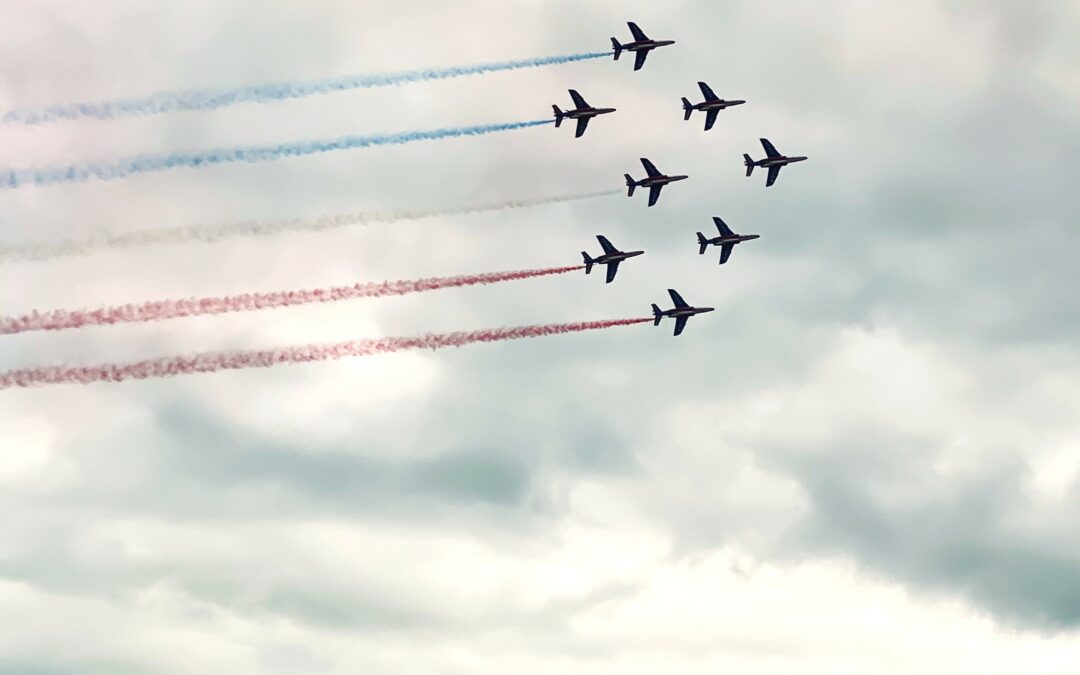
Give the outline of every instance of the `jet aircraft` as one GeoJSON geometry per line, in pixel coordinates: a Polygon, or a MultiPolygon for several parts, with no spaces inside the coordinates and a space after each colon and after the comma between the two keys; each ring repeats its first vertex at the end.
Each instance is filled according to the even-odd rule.
{"type": "Polygon", "coordinates": [[[751,176],[754,168],[759,166],[768,169],[766,187],[772,186],[775,182],[782,167],[792,163],[804,161],[809,157],[801,156],[789,157],[780,154],[769,140],[762,138],[760,141],[766,153],[766,157],[758,161],[753,160],[748,154],[744,154],[744,163],[747,169],[746,176],[751,176]]]}
{"type": "Polygon", "coordinates": [[[636,181],[628,174],[624,174],[628,191],[628,196],[632,197],[636,187],[646,187],[650,190],[649,194],[648,207],[653,206],[657,201],[662,188],[667,184],[689,178],[685,175],[678,175],[670,176],[660,173],[652,162],[645,158],[639,158],[647,174],[641,181],[636,181]]]}
{"type": "Polygon", "coordinates": [[[599,115],[614,112],[616,108],[597,108],[590,106],[576,90],[570,88],[569,92],[576,109],[563,111],[557,105],[553,105],[556,127],[560,126],[564,118],[577,119],[575,138],[581,137],[584,133],[590,119],[599,115]]]}
{"type": "Polygon", "coordinates": [[[697,314],[715,311],[712,307],[694,307],[687,304],[675,289],[668,289],[668,291],[675,308],[668,310],[661,310],[656,304],[652,304],[652,309],[654,317],[654,325],[658,326],[663,317],[671,317],[675,318],[674,336],[678,336],[682,333],[689,318],[697,314]]]}
{"type": "Polygon", "coordinates": [[[727,262],[736,244],[756,239],[761,236],[756,234],[746,235],[735,234],[720,217],[712,217],[720,235],[713,238],[706,238],[702,232],[696,232],[699,245],[699,254],[704,255],[709,245],[721,246],[720,264],[722,265],[727,262]]]}
{"type": "Polygon", "coordinates": [[[634,22],[628,22],[628,26],[633,37],[634,41],[621,45],[615,37],[611,38],[614,51],[614,60],[618,60],[623,50],[635,52],[635,60],[634,71],[640,70],[644,64],[649,51],[656,48],[674,44],[675,40],[650,40],[634,22]]]}
{"type": "Polygon", "coordinates": [[[685,114],[683,119],[689,121],[693,110],[706,111],[705,131],[711,130],[720,111],[733,106],[744,104],[746,100],[724,100],[719,98],[705,82],[698,81],[698,85],[705,99],[702,103],[693,104],[685,97],[681,98],[685,114]]]}
{"type": "Polygon", "coordinates": [[[595,235],[603,250],[603,254],[593,259],[587,252],[582,252],[586,274],[590,274],[593,264],[606,265],[606,283],[610,283],[614,280],[620,263],[629,258],[642,255],[645,251],[619,251],[604,235],[595,235]]]}

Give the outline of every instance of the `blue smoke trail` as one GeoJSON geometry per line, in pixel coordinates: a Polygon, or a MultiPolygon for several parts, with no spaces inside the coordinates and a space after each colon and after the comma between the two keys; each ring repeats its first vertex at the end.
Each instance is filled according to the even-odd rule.
{"type": "Polygon", "coordinates": [[[162,171],[183,167],[195,168],[233,162],[256,162],[321,153],[386,145],[406,144],[417,141],[481,135],[553,123],[551,119],[539,120],[465,127],[361,136],[347,136],[329,140],[293,142],[275,145],[238,147],[191,153],[176,153],[142,156],[109,161],[92,162],[62,167],[0,171],[0,189],[15,189],[29,184],[42,185],[64,182],[82,182],[90,179],[113,180],[137,174],[162,171]]]}
{"type": "Polygon", "coordinates": [[[144,97],[92,103],[63,104],[35,110],[5,112],[0,118],[3,124],[37,124],[55,121],[88,118],[107,120],[125,116],[161,114],[182,111],[208,111],[244,102],[276,101],[356,89],[398,85],[413,82],[451,78],[479,74],[568,63],[607,56],[611,51],[606,51],[481,64],[376,75],[349,76],[312,81],[269,84],[222,90],[202,90],[183,92],[161,92],[144,97]]]}

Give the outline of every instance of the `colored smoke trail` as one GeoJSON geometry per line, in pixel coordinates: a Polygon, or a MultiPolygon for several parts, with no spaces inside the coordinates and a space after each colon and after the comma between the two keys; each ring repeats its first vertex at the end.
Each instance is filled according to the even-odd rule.
{"type": "Polygon", "coordinates": [[[204,353],[190,356],[164,357],[128,363],[103,364],[91,366],[50,366],[0,372],[0,389],[71,383],[119,382],[131,379],[165,378],[186,374],[253,368],[264,368],[284,364],[315,362],[418,349],[440,349],[467,345],[582,332],[652,322],[652,317],[615,320],[541,325],[440,334],[429,334],[413,337],[395,337],[326,344],[312,344],[265,350],[204,353]]]}
{"type": "Polygon", "coordinates": [[[67,166],[36,169],[17,169],[0,172],[0,189],[13,189],[32,184],[40,186],[63,182],[81,182],[91,179],[112,180],[149,172],[158,172],[182,167],[193,168],[236,162],[257,162],[329,152],[466,136],[476,136],[554,123],[549,119],[529,121],[362,136],[348,136],[325,140],[292,142],[275,145],[246,146],[189,153],[172,153],[85,163],[67,166]]]}
{"type": "Polygon", "coordinates": [[[349,226],[417,220],[436,217],[477,214],[534,207],[622,194],[621,189],[542,197],[532,199],[512,200],[438,209],[421,209],[343,213],[310,218],[299,218],[264,221],[252,221],[138,230],[130,232],[106,233],[82,239],[74,239],[0,247],[0,260],[44,260],[64,256],[86,255],[102,250],[194,242],[211,243],[228,238],[244,236],[268,236],[286,232],[316,232],[349,226]]]}
{"type": "Polygon", "coordinates": [[[273,309],[305,304],[336,302],[360,298],[371,298],[419,293],[447,288],[477,285],[486,285],[563,274],[582,269],[582,265],[424,279],[361,284],[306,290],[259,293],[230,296],[158,301],[109,307],[93,310],[55,310],[32,313],[18,317],[0,317],[0,334],[10,334],[34,331],[52,331],[99,325],[157,321],[182,317],[273,309]]]}
{"type": "Polygon", "coordinates": [[[451,78],[495,72],[569,63],[608,56],[611,52],[607,51],[499,62],[385,74],[348,76],[318,80],[267,84],[230,89],[177,92],[162,92],[147,96],[94,103],[61,104],[35,110],[9,111],[0,116],[0,122],[7,124],[38,124],[62,120],[93,119],[109,119],[138,115],[151,115],[184,111],[208,111],[245,102],[278,101],[356,89],[398,85],[407,83],[451,78]]]}

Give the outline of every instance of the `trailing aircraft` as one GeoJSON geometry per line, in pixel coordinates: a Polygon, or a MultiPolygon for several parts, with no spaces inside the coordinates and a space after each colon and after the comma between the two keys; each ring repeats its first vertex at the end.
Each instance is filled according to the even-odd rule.
{"type": "Polygon", "coordinates": [[[652,309],[654,317],[654,325],[658,326],[663,317],[671,317],[675,319],[674,336],[678,336],[682,333],[689,318],[697,314],[715,311],[712,307],[694,307],[685,302],[678,292],[673,289],[668,289],[668,291],[675,308],[668,310],[661,310],[656,304],[652,304],[652,309]]]}
{"type": "Polygon", "coordinates": [[[768,139],[763,138],[759,139],[767,156],[761,160],[756,161],[751,158],[749,154],[744,154],[744,164],[747,168],[746,176],[750,177],[755,167],[768,168],[766,187],[770,187],[775,183],[781,168],[789,164],[808,160],[807,156],[798,156],[790,157],[780,154],[768,139]]]}

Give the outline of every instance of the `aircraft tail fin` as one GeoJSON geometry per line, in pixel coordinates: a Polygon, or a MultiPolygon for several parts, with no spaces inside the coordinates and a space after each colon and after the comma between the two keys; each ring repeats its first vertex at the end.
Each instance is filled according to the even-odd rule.
{"type": "Polygon", "coordinates": [[[636,184],[632,177],[628,174],[624,174],[624,175],[628,189],[628,196],[631,197],[633,196],[635,190],[636,184]]]}
{"type": "Polygon", "coordinates": [[[662,313],[660,309],[655,303],[651,305],[654,318],[654,326],[658,326],[660,323],[662,317],[662,313]]]}
{"type": "Polygon", "coordinates": [[[684,120],[689,120],[693,109],[692,105],[687,98],[683,97],[682,101],[684,112],[684,120]]]}
{"type": "Polygon", "coordinates": [[[747,177],[751,176],[755,167],[753,159],[747,154],[744,154],[744,163],[747,169],[746,174],[747,177]]]}
{"type": "Polygon", "coordinates": [[[584,260],[586,274],[590,273],[595,261],[586,251],[582,251],[582,255],[584,260]]]}
{"type": "Polygon", "coordinates": [[[564,112],[556,105],[552,106],[554,112],[555,120],[555,127],[559,127],[564,117],[564,112]]]}
{"type": "Polygon", "coordinates": [[[611,42],[613,47],[614,53],[614,60],[618,60],[623,50],[623,47],[618,41],[615,37],[611,37],[611,42]]]}
{"type": "Polygon", "coordinates": [[[699,255],[704,255],[708,246],[708,242],[705,236],[701,232],[697,232],[697,238],[699,245],[699,255]]]}

